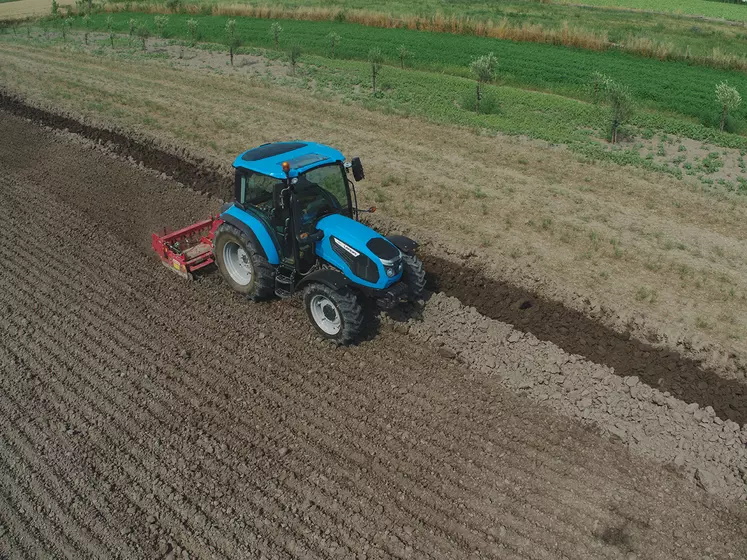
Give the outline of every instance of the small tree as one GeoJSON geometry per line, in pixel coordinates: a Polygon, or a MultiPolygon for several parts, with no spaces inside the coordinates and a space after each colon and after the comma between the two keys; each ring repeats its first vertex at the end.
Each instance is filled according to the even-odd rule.
{"type": "Polygon", "coordinates": [[[234,61],[234,52],[240,45],[241,41],[239,37],[236,32],[236,21],[232,19],[227,21],[226,26],[227,39],[229,48],[230,63],[233,67],[234,61]]]}
{"type": "Polygon", "coordinates": [[[295,43],[290,47],[289,56],[291,67],[291,71],[292,75],[295,75],[295,70],[297,63],[301,56],[302,52],[301,46],[297,43],[295,43]]]}
{"type": "Polygon", "coordinates": [[[129,34],[130,40],[134,37],[136,28],[136,21],[134,18],[130,18],[128,23],[129,27],[129,34]]]}
{"type": "Polygon", "coordinates": [[[373,94],[376,95],[376,83],[377,77],[380,72],[383,61],[383,55],[381,49],[376,47],[369,50],[368,56],[371,66],[372,78],[372,82],[373,94]]]}
{"type": "Polygon", "coordinates": [[[617,142],[617,138],[619,127],[626,122],[632,116],[633,110],[633,99],[628,87],[613,80],[608,79],[605,84],[605,90],[606,96],[612,107],[611,120],[611,141],[613,144],[617,142]]]}
{"type": "Polygon", "coordinates": [[[271,26],[270,29],[274,42],[276,49],[279,48],[279,38],[282,31],[282,27],[278,22],[274,22],[271,26]]]}
{"type": "Polygon", "coordinates": [[[154,19],[154,25],[157,33],[160,37],[165,38],[166,36],[166,28],[168,24],[168,16],[158,15],[154,19]]]}
{"type": "Polygon", "coordinates": [[[57,1],[58,0],[52,0],[51,9],[51,15],[55,18],[59,16],[59,5],[57,1]]]}
{"type": "Polygon", "coordinates": [[[331,58],[335,58],[335,51],[341,40],[340,35],[334,32],[330,32],[327,36],[327,41],[329,45],[330,49],[331,58]]]}
{"type": "Polygon", "coordinates": [[[89,33],[90,31],[91,19],[89,15],[85,14],[82,19],[84,27],[84,41],[87,46],[88,43],[89,33]]]}
{"type": "Polygon", "coordinates": [[[606,87],[611,78],[597,71],[592,73],[590,81],[590,88],[592,92],[593,98],[594,103],[598,103],[601,97],[606,91],[606,87]]]}
{"type": "Polygon", "coordinates": [[[192,18],[190,18],[186,23],[189,31],[190,39],[190,46],[194,46],[196,42],[197,38],[198,30],[198,21],[192,18]]]}
{"type": "Polygon", "coordinates": [[[108,16],[106,20],[107,30],[108,31],[111,45],[112,48],[114,48],[114,43],[113,22],[113,18],[112,16],[108,16]]]}
{"type": "Polygon", "coordinates": [[[137,27],[137,34],[138,38],[142,41],[142,50],[145,51],[146,49],[146,42],[148,38],[149,38],[151,34],[149,28],[144,24],[137,27]]]}
{"type": "Polygon", "coordinates": [[[62,35],[63,39],[66,39],[66,33],[67,31],[72,29],[73,23],[73,18],[69,16],[67,16],[61,20],[61,27],[62,35]]]}
{"type": "Polygon", "coordinates": [[[741,97],[738,91],[734,87],[729,86],[727,82],[722,82],[717,85],[715,90],[717,102],[721,108],[720,129],[723,132],[728,114],[737,108],[741,103],[741,97]]]}
{"type": "Polygon", "coordinates": [[[402,70],[405,68],[405,60],[411,57],[412,53],[408,50],[404,44],[401,44],[398,49],[398,54],[400,61],[402,70]]]}
{"type": "Polygon", "coordinates": [[[494,80],[498,64],[498,60],[492,52],[476,59],[470,64],[470,68],[476,80],[476,111],[480,111],[480,102],[482,98],[482,91],[484,84],[490,83],[494,80]]]}

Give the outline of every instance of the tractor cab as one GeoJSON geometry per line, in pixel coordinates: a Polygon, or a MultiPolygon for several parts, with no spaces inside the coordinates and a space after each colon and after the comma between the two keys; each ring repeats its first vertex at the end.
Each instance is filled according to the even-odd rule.
{"type": "Polygon", "coordinates": [[[313,242],[318,234],[317,225],[322,218],[333,214],[357,221],[359,211],[357,207],[354,184],[347,176],[352,170],[355,180],[364,178],[362,165],[357,157],[351,163],[346,163],[340,151],[319,144],[299,142],[282,142],[260,146],[243,153],[234,162],[235,174],[234,205],[254,214],[267,226],[277,246],[280,260],[286,264],[293,264],[297,270],[307,270],[315,264],[316,257],[313,242]]]}

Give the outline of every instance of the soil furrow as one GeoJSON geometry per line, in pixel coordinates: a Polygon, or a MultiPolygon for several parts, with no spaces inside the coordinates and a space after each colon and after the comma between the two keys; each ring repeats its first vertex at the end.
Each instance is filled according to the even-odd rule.
{"type": "MultiPolygon", "coordinates": [[[[708,545],[714,557],[740,556],[745,542],[743,510],[709,501],[674,476],[544,408],[502,389],[498,380],[463,367],[385,326],[375,338],[338,350],[314,340],[297,302],[250,305],[230,292],[215,273],[183,284],[158,266],[148,247],[149,232],[164,222],[179,225],[203,214],[214,202],[107,156],[8,117],[0,126],[15,140],[0,147],[3,173],[0,212],[7,216],[6,233],[0,243],[0,330],[6,335],[0,360],[13,373],[0,381],[0,409],[12,419],[5,450],[21,439],[44,441],[24,456],[24,466],[44,475],[56,456],[69,452],[70,467],[59,464],[59,485],[82,493],[87,484],[96,509],[70,511],[65,528],[93,513],[102,527],[118,523],[134,557],[163,556],[169,545],[206,558],[243,556],[298,557],[464,557],[475,552],[491,557],[595,559],[627,557],[700,558],[708,545]],[[30,142],[48,157],[37,161],[27,156],[30,142]],[[83,475],[73,483],[65,478],[71,469],[83,475]],[[32,410],[41,423],[27,423],[32,410]]],[[[35,531],[37,511],[19,517],[15,541],[25,528],[35,531]]],[[[115,547],[118,540],[101,531],[102,542],[115,547]]],[[[7,482],[28,488],[12,470],[7,482]]],[[[34,557],[40,545],[29,540],[28,552],[34,557]]]]}
{"type": "MultiPolygon", "coordinates": [[[[422,255],[429,273],[429,286],[435,291],[442,291],[459,299],[466,305],[473,306],[483,315],[506,322],[555,344],[570,353],[581,355],[594,362],[609,365],[620,376],[636,375],[651,386],[666,391],[685,401],[713,407],[721,418],[733,420],[741,424],[747,423],[747,385],[738,381],[724,378],[693,360],[670,350],[659,348],[632,338],[628,332],[619,333],[581,312],[554,301],[547,300],[530,291],[484,274],[482,270],[464,264],[460,266],[426,251],[422,255]]],[[[95,141],[110,142],[120,154],[131,155],[137,161],[143,161],[147,167],[171,174],[186,184],[195,184],[196,189],[209,192],[221,198],[228,198],[230,190],[230,180],[205,163],[195,164],[161,150],[151,142],[133,140],[122,133],[101,129],[25,104],[22,100],[0,91],[0,108],[55,128],[71,130],[95,141]]]]}
{"type": "Polygon", "coordinates": [[[4,457],[0,456],[0,489],[13,504],[10,508],[14,511],[24,512],[27,520],[24,525],[32,524],[39,536],[51,549],[57,551],[50,554],[54,556],[63,556],[69,558],[91,558],[91,556],[77,547],[75,542],[66,534],[63,528],[43,513],[44,509],[32,501],[33,492],[28,490],[28,483],[21,482],[22,478],[11,476],[11,465],[4,457]],[[34,515],[35,519],[31,522],[30,515],[34,515]]]}
{"type": "Polygon", "coordinates": [[[31,271],[28,272],[31,273],[31,271]]]}
{"type": "MultiPolygon", "coordinates": [[[[124,439],[121,433],[105,422],[103,430],[99,433],[101,441],[96,441],[97,447],[102,453],[102,458],[106,457],[106,443],[112,448],[124,451],[117,455],[117,460],[129,477],[128,483],[140,488],[139,494],[143,496],[149,494],[148,489],[156,487],[156,476],[150,467],[153,462],[143,459],[141,449],[135,443],[138,438],[130,439],[124,439]],[[126,457],[131,455],[132,461],[126,457]]],[[[59,411],[62,419],[66,419],[66,410],[78,411],[86,416],[79,416],[71,412],[67,414],[70,423],[74,418],[77,423],[76,430],[80,433],[87,433],[91,424],[95,424],[97,420],[103,417],[111,420],[111,415],[99,409],[97,405],[88,406],[88,401],[79,393],[56,378],[49,384],[61,400],[51,404],[59,411]]],[[[26,355],[30,360],[34,355],[42,357],[46,362],[42,369],[52,367],[57,362],[57,358],[53,359],[48,356],[56,356],[55,346],[49,343],[42,353],[33,353],[34,349],[31,345],[32,354],[25,354],[23,349],[11,350],[19,357],[26,355]]],[[[153,492],[153,499],[164,500],[163,492],[159,491],[157,496],[153,492]]],[[[184,517],[184,511],[174,510],[176,517],[180,518],[184,517]]],[[[70,445],[74,447],[81,444],[80,439],[71,441],[70,445]]],[[[147,504],[143,504],[142,510],[147,512],[147,504]]],[[[207,556],[207,548],[200,553],[207,556]]],[[[191,506],[198,512],[199,507],[191,506]]],[[[230,555],[225,557],[231,558],[236,556],[230,555]]],[[[189,505],[182,510],[190,509],[189,505]]],[[[201,527],[192,527],[193,530],[201,527]]],[[[93,440],[88,439],[84,442],[93,440]]]]}
{"type": "Polygon", "coordinates": [[[104,544],[105,539],[111,542],[112,538],[101,524],[97,514],[91,511],[91,495],[83,497],[74,490],[71,483],[58,475],[55,468],[42,473],[39,467],[47,463],[33,448],[33,443],[23,433],[23,428],[15,426],[10,416],[5,414],[7,440],[0,441],[0,457],[14,457],[9,462],[18,477],[21,473],[30,478],[28,489],[45,510],[56,522],[62,530],[93,558],[114,557],[113,548],[104,544]],[[74,501],[77,508],[68,508],[74,501]],[[62,496],[63,492],[72,494],[67,497],[62,496]],[[52,491],[47,487],[55,487],[57,491],[52,491]],[[83,512],[74,511],[83,507],[83,512]]]}
{"type": "MultiPolygon", "coordinates": [[[[523,511],[525,516],[524,520],[534,518],[534,522],[541,524],[538,529],[544,526],[555,525],[557,530],[557,526],[563,526],[565,522],[562,522],[556,518],[550,520],[550,523],[542,524],[542,520],[536,520],[537,512],[527,511],[523,511]]],[[[569,537],[578,532],[578,528],[574,525],[570,525],[565,533],[567,533],[566,537],[569,537]]],[[[415,479],[419,476],[421,476],[425,473],[419,472],[411,473],[411,479],[415,479]]],[[[581,526],[588,526],[591,524],[591,520],[587,518],[581,526]]],[[[511,496],[514,500],[520,496],[511,496]]],[[[437,460],[435,454],[432,460],[437,460]]],[[[449,499],[453,499],[455,497],[450,495],[449,499]]],[[[431,499],[430,506],[434,505],[431,499]]],[[[475,495],[475,499],[479,498],[479,496],[475,495]]],[[[434,484],[438,481],[434,480],[434,484]]],[[[527,538],[525,534],[524,538],[527,538]]],[[[428,503],[427,497],[426,499],[428,503]]],[[[484,530],[484,528],[480,530],[484,530]]],[[[549,544],[549,542],[545,544],[549,544]]]]}
{"type": "MultiPolygon", "coordinates": [[[[54,353],[54,345],[51,345],[45,349],[47,352],[54,353]]],[[[198,391],[201,389],[204,391],[209,391],[208,386],[200,387],[193,388],[198,391]]],[[[286,401],[284,404],[287,406],[292,406],[294,401],[286,401]]],[[[409,522],[412,522],[418,518],[411,518],[409,522]]],[[[194,390],[192,392],[188,392],[185,394],[194,394],[194,390]]],[[[424,511],[427,511],[427,506],[428,505],[424,506],[424,511]]],[[[437,526],[434,526],[434,529],[438,530],[437,526]]],[[[316,432],[316,434],[320,434],[323,432],[316,432]]],[[[186,405],[186,403],[182,403],[182,404],[186,405]]],[[[330,438],[329,441],[333,441],[330,438]]],[[[442,545],[446,543],[442,542],[442,545]]],[[[92,332],[88,334],[93,334],[92,332]]],[[[83,341],[78,341],[81,343],[83,341]]],[[[443,518],[446,519],[446,517],[443,518]]]]}
{"type": "Polygon", "coordinates": [[[25,560],[38,557],[42,551],[47,557],[52,558],[52,550],[44,540],[32,534],[33,526],[25,520],[18,511],[15,504],[10,499],[0,485],[0,517],[6,534],[1,538],[3,546],[8,545],[9,553],[7,557],[14,560],[19,559],[25,560]]]}
{"type": "MultiPolygon", "coordinates": [[[[100,433],[101,438],[106,440],[116,448],[125,450],[139,466],[130,465],[124,469],[130,477],[130,484],[134,483],[139,486],[141,490],[140,494],[148,494],[146,489],[157,486],[155,478],[147,479],[137,474],[151,472],[150,466],[155,463],[156,456],[151,453],[150,460],[144,457],[145,453],[144,447],[133,444],[137,439],[130,434],[132,440],[123,440],[120,432],[109,427],[107,422],[107,428],[100,433]]],[[[86,415],[87,420],[80,419],[78,427],[80,432],[85,433],[90,424],[95,422],[95,419],[104,415],[103,411],[97,409],[93,401],[86,401],[85,397],[70,386],[57,382],[53,386],[61,399],[74,405],[76,409],[81,410],[89,409],[86,415]],[[84,403],[88,403],[87,407],[81,407],[84,403]]],[[[192,525],[191,530],[202,529],[193,522],[186,519],[185,512],[193,509],[200,513],[200,507],[187,501],[180,509],[173,509],[175,517],[167,520],[172,522],[176,519],[182,519],[188,525],[192,525]]],[[[163,491],[159,491],[158,496],[154,498],[161,507],[161,513],[165,515],[163,509],[167,504],[167,496],[163,491]]],[[[50,344],[43,347],[44,355],[55,355],[55,344],[50,344]]],[[[237,549],[230,547],[230,551],[225,553],[225,558],[234,558],[239,553],[237,549]]],[[[113,406],[107,410],[106,416],[110,422],[113,415],[116,411],[113,406]]],[[[213,534],[213,542],[219,546],[222,539],[213,534]]],[[[189,542],[188,532],[179,536],[184,542],[189,542]]],[[[128,432],[125,421],[120,421],[118,426],[128,432]]],[[[127,461],[126,457],[119,455],[120,465],[127,461]]],[[[189,548],[200,550],[192,541],[189,548]]],[[[147,511],[147,505],[142,504],[141,508],[143,512],[147,511]]],[[[103,458],[105,449],[99,445],[103,458]]],[[[157,434],[151,434],[152,439],[157,439],[157,434]]],[[[234,541],[234,546],[239,546],[238,541],[234,541]]],[[[202,554],[206,555],[208,550],[203,550],[202,554]]],[[[227,546],[223,541],[222,546],[227,546]]],[[[16,354],[22,355],[22,351],[16,354]]],[[[72,364],[66,364],[68,368],[72,364]]],[[[78,383],[82,382],[79,377],[78,383]]],[[[102,394],[97,395],[103,398],[102,394]]],[[[207,521],[209,517],[205,515],[207,521]]]]}
{"type": "Polygon", "coordinates": [[[594,473],[589,472],[589,475],[592,476],[593,476],[594,473]]]}
{"type": "MultiPolygon", "coordinates": [[[[73,341],[74,342],[80,344],[82,348],[87,348],[86,342],[89,340],[94,340],[96,335],[96,331],[90,331],[86,332],[87,327],[84,327],[81,332],[85,332],[82,339],[73,341]]],[[[94,347],[89,347],[88,349],[90,353],[95,354],[98,349],[94,347]]],[[[186,400],[188,397],[184,396],[185,400],[181,404],[188,406],[188,401],[186,400]]],[[[195,394],[193,389],[191,392],[187,391],[186,390],[185,395],[195,394]]],[[[85,355],[82,355],[77,358],[85,361],[85,355]]],[[[47,350],[54,353],[53,346],[52,345],[47,350]]],[[[107,392],[105,389],[100,392],[105,395],[107,392]]],[[[203,387],[195,388],[200,392],[203,387]]],[[[141,422],[143,420],[142,416],[137,419],[141,422]]],[[[117,394],[113,391],[110,391],[109,394],[117,394]]],[[[153,432],[153,437],[155,437],[157,432],[153,432]]],[[[32,271],[29,271],[29,275],[33,275],[32,271]]],[[[26,293],[26,296],[30,296],[31,294],[26,293]]],[[[67,341],[60,341],[61,344],[67,341]]],[[[89,379],[88,381],[89,383],[93,380],[89,379]]],[[[42,325],[39,327],[44,328],[44,326],[42,325]]],[[[207,385],[203,388],[207,389],[207,385]]],[[[49,335],[52,333],[46,333],[49,335]]]]}
{"type": "MultiPolygon", "coordinates": [[[[579,530],[574,526],[569,526],[568,531],[569,534],[573,534],[574,530],[576,532],[579,530]]],[[[557,527],[558,525],[562,526],[564,523],[556,519],[552,519],[553,524],[557,527]]],[[[591,520],[587,518],[588,519],[584,519],[584,523],[581,524],[581,526],[588,526],[591,524],[591,520]]],[[[536,517],[536,512],[534,516],[532,516],[533,512],[523,512],[529,515],[533,517],[536,517]]],[[[413,473],[413,477],[417,477],[419,473],[413,473]]],[[[519,496],[510,496],[514,499],[519,498],[519,496]]],[[[537,522],[536,518],[535,522],[537,522]]]]}
{"type": "MultiPolygon", "coordinates": [[[[130,317],[119,314],[116,309],[112,311],[118,320],[117,327],[121,328],[127,326],[130,317]]],[[[148,309],[158,309],[159,301],[151,299],[143,302],[141,307],[148,309]]],[[[455,423],[461,423],[461,419],[458,415],[454,415],[457,417],[449,419],[449,427],[453,428],[455,423]]],[[[467,434],[473,435],[475,426],[475,424],[465,423],[465,428],[467,428],[467,434]]],[[[204,325],[201,327],[196,327],[193,331],[195,337],[200,336],[200,333],[204,331],[204,325]]],[[[406,398],[412,398],[419,390],[419,386],[412,386],[412,394],[406,395],[406,398]]],[[[189,322],[190,324],[201,325],[198,321],[199,317],[205,317],[198,312],[193,322],[189,322]]],[[[500,441],[495,441],[488,439],[482,442],[484,446],[486,443],[491,445],[501,443],[500,441]]],[[[562,464],[558,463],[564,469],[558,472],[558,474],[565,475],[567,462],[562,464]]],[[[284,367],[293,367],[294,363],[292,362],[284,361],[284,367]]],[[[422,399],[418,402],[422,405],[428,406],[430,403],[424,399],[422,399]]],[[[211,345],[220,344],[220,339],[211,339],[211,345]]],[[[112,314],[100,314],[98,319],[105,319],[112,314]]],[[[335,379],[334,383],[344,382],[346,379],[344,376],[339,379],[335,379]]],[[[53,264],[50,266],[54,267],[53,253],[47,253],[50,259],[53,264]]],[[[33,250],[43,253],[43,247],[38,247],[33,250]]],[[[184,309],[185,314],[190,313],[191,309],[184,309]]],[[[593,472],[587,471],[587,475],[593,476],[593,472]]],[[[104,304],[106,300],[100,300],[99,303],[104,304]]],[[[95,291],[95,286],[89,287],[95,291]]],[[[225,348],[225,351],[229,351],[231,348],[225,348]]],[[[93,297],[95,297],[93,293],[88,293],[93,297]]],[[[382,422],[374,418],[373,421],[382,422]]],[[[186,314],[181,316],[186,319],[186,314]]],[[[112,351],[117,351],[116,346],[112,351]]],[[[212,332],[212,329],[208,329],[208,332],[212,332]]],[[[282,359],[282,356],[278,356],[278,359],[282,359]]],[[[330,382],[330,386],[332,386],[332,382],[330,382]]],[[[372,407],[372,411],[376,408],[372,407]]],[[[445,437],[449,437],[447,433],[445,437]]],[[[370,421],[368,418],[366,421],[370,421]]],[[[579,465],[583,467],[583,464],[579,465]]],[[[95,309],[93,311],[95,314],[95,309]]]]}

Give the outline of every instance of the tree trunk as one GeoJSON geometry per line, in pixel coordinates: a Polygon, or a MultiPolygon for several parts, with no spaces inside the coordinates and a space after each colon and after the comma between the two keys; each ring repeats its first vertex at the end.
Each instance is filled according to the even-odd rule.
{"type": "Polygon", "coordinates": [[[230,51],[230,63],[232,67],[234,64],[234,59],[233,46],[231,46],[229,47],[230,51]]]}
{"type": "Polygon", "coordinates": [[[377,73],[375,68],[373,68],[372,71],[373,92],[374,96],[376,93],[376,75],[377,73]]]}
{"type": "Polygon", "coordinates": [[[475,109],[477,113],[479,113],[481,96],[481,89],[480,84],[481,83],[477,82],[476,87],[476,102],[475,109]]]}
{"type": "Polygon", "coordinates": [[[110,37],[111,47],[114,48],[114,36],[111,32],[110,34],[110,37]]]}
{"type": "Polygon", "coordinates": [[[720,123],[720,131],[723,132],[724,130],[725,125],[725,121],[727,114],[727,109],[725,105],[722,109],[722,113],[720,123]]]}

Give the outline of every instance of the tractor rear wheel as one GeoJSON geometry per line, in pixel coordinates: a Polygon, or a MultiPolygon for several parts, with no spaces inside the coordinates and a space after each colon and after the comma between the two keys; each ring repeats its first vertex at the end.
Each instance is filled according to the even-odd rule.
{"type": "Polygon", "coordinates": [[[347,289],[335,290],[321,283],[312,283],[305,288],[303,297],[306,310],[310,320],[318,332],[325,338],[340,344],[347,344],[356,338],[360,331],[363,323],[363,312],[355,293],[347,289]]]}
{"type": "Polygon", "coordinates": [[[424,295],[426,286],[425,271],[422,261],[415,255],[403,254],[404,272],[404,280],[408,287],[408,296],[411,301],[422,299],[424,295]]]}
{"type": "Polygon", "coordinates": [[[251,239],[237,228],[224,222],[215,233],[214,255],[221,274],[231,288],[253,300],[267,299],[274,294],[274,270],[267,260],[257,249],[251,239]]]}

